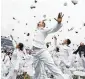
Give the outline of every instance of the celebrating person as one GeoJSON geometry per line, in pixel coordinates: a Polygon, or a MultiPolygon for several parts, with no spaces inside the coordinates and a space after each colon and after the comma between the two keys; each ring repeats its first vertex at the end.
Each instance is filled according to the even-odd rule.
{"type": "Polygon", "coordinates": [[[16,45],[16,48],[13,53],[11,61],[12,65],[11,63],[11,68],[9,73],[6,79],[16,79],[16,78],[18,74],[18,72],[21,72],[24,65],[24,61],[23,61],[25,54],[24,49],[24,45],[21,43],[20,43],[16,45]]]}
{"type": "Polygon", "coordinates": [[[77,54],[78,53],[80,57],[80,61],[81,59],[80,63],[81,62],[83,67],[85,68],[85,46],[83,42],[81,42],[79,47],[78,48],[74,53],[73,51],[73,54],[77,54]]]}
{"type": "Polygon", "coordinates": [[[63,17],[62,13],[59,13],[58,16],[58,18],[54,18],[51,22],[52,22],[52,24],[49,25],[52,26],[51,28],[47,27],[49,28],[46,28],[46,24],[45,21],[40,21],[37,26],[36,31],[35,29],[33,40],[33,45],[32,43],[33,47],[33,51],[32,54],[34,57],[34,64],[33,62],[35,70],[34,79],[46,79],[46,75],[45,71],[44,66],[47,66],[50,71],[56,76],[56,79],[64,79],[63,75],[60,69],[58,68],[57,67],[54,63],[54,62],[49,52],[47,51],[45,46],[46,46],[44,42],[44,41],[48,34],[55,32],[57,32],[62,26],[61,21],[62,23],[62,17],[63,17]],[[55,22],[54,25],[55,26],[53,26],[52,27],[53,22],[55,22]]]}

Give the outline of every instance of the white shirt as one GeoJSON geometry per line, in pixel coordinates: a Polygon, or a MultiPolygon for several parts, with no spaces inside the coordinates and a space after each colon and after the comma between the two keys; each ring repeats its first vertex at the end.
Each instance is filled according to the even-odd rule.
{"type": "Polygon", "coordinates": [[[62,45],[60,48],[60,54],[66,57],[67,58],[70,54],[70,50],[69,52],[70,48],[70,47],[66,45],[62,45]]]}
{"type": "Polygon", "coordinates": [[[9,67],[10,65],[10,59],[8,55],[5,57],[5,58],[4,62],[5,66],[9,67]]]}
{"type": "Polygon", "coordinates": [[[61,45],[59,55],[60,55],[60,59],[64,61],[65,64],[70,66],[72,61],[72,55],[73,57],[72,52],[72,50],[70,46],[65,45],[61,45]]]}
{"type": "Polygon", "coordinates": [[[33,44],[32,45],[38,48],[44,48],[46,46],[44,41],[48,34],[55,32],[57,32],[62,26],[62,24],[58,24],[57,21],[53,20],[47,25],[46,26],[46,27],[42,29],[38,28],[35,30],[33,40],[33,44]],[[50,26],[52,27],[49,27],[50,26]]]}
{"type": "Polygon", "coordinates": [[[48,49],[49,52],[56,51],[57,43],[57,37],[56,39],[54,35],[52,38],[52,40],[51,44],[48,49]]]}
{"type": "Polygon", "coordinates": [[[11,63],[12,63],[12,67],[17,70],[18,70],[21,64],[23,64],[23,60],[25,56],[24,52],[19,50],[20,49],[15,49],[13,53],[11,63]]]}

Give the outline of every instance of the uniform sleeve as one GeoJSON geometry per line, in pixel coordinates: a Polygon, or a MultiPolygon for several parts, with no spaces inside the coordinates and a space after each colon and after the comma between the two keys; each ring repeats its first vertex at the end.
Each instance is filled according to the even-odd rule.
{"type": "Polygon", "coordinates": [[[17,43],[14,39],[12,35],[10,35],[14,48],[16,47],[17,43]]]}
{"type": "Polygon", "coordinates": [[[77,54],[78,50],[79,52],[79,47],[74,53],[73,51],[73,54],[77,54]]]}
{"type": "Polygon", "coordinates": [[[57,45],[57,38],[54,37],[53,39],[54,41],[54,49],[56,49],[57,45]]]}
{"type": "Polygon", "coordinates": [[[17,43],[15,42],[17,41],[13,40],[12,41],[14,48],[16,48],[17,43]]]}
{"type": "Polygon", "coordinates": [[[43,29],[45,30],[43,31],[47,33],[47,34],[51,33],[56,32],[62,27],[62,24],[61,23],[57,23],[57,21],[53,19],[47,26],[46,24],[46,27],[48,26],[48,28],[43,29]]]}

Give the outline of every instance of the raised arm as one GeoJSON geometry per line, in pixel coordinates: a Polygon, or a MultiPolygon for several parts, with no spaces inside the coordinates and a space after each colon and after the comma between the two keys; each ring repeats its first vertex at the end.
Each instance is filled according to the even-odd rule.
{"type": "Polygon", "coordinates": [[[79,52],[79,46],[78,49],[74,52],[73,53],[73,54],[77,54],[78,50],[79,52]]]}
{"type": "Polygon", "coordinates": [[[47,25],[52,27],[50,28],[44,28],[44,31],[48,33],[47,34],[55,32],[57,32],[62,26],[61,21],[62,23],[62,17],[63,17],[62,13],[59,13],[57,19],[55,18],[52,20],[51,24],[47,25]]]}
{"type": "Polygon", "coordinates": [[[14,39],[12,35],[10,35],[14,48],[16,48],[17,43],[14,39]]]}

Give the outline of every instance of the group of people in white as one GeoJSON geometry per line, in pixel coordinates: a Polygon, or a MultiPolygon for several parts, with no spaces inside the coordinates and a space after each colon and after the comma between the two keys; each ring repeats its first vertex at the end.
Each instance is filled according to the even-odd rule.
{"type": "MultiPolygon", "coordinates": [[[[72,68],[76,69],[80,67],[81,69],[81,70],[85,71],[85,54],[81,55],[83,56],[76,55],[78,51],[78,50],[73,53],[73,51],[72,51],[70,46],[69,46],[71,42],[71,40],[69,39],[65,39],[61,45],[57,45],[56,42],[57,44],[57,39],[59,39],[55,36],[53,36],[54,41],[54,45],[53,49],[50,45],[47,49],[45,42],[45,38],[46,38],[48,34],[56,32],[62,27],[62,23],[60,22],[62,22],[63,14],[61,13],[59,13],[57,18],[53,18],[48,26],[47,25],[45,22],[45,20],[40,21],[37,25],[37,28],[35,29],[32,45],[30,56],[26,51],[24,47],[23,43],[21,43],[17,44],[15,49],[13,53],[12,54],[11,56],[9,53],[2,53],[2,79],[16,79],[17,75],[22,74],[24,72],[25,72],[29,75],[32,76],[32,79],[66,79],[73,79],[72,70],[72,68]],[[52,74],[49,77],[49,78],[48,77],[49,74],[52,74]]],[[[81,42],[81,47],[82,45],[84,46],[83,42],[82,44],[81,42]]],[[[82,51],[84,51],[83,49],[82,51]]]]}

